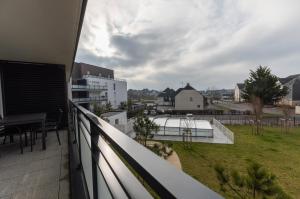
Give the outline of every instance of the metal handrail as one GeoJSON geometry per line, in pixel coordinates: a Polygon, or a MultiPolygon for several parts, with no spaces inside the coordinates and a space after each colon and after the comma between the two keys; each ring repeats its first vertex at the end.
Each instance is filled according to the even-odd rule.
{"type": "Polygon", "coordinates": [[[73,98],[72,101],[75,102],[79,102],[94,101],[107,101],[108,98],[104,96],[100,96],[102,97],[93,97],[79,98],[73,98]]]}
{"type": "Polygon", "coordinates": [[[84,75],[83,78],[89,78],[87,77],[102,79],[108,80],[112,80],[126,82],[126,79],[116,78],[111,78],[98,76],[92,75],[84,75]]]}
{"type": "Polygon", "coordinates": [[[105,86],[97,85],[81,85],[73,84],[72,87],[72,89],[80,89],[95,90],[107,90],[107,86],[103,85],[105,86]]]}
{"type": "MultiPolygon", "coordinates": [[[[123,133],[95,115],[77,104],[70,102],[72,107],[75,111],[86,119],[89,123],[86,128],[88,131],[90,127],[91,145],[91,149],[93,156],[93,164],[97,163],[97,167],[105,170],[101,170],[102,173],[109,172],[106,174],[112,177],[107,179],[105,184],[109,187],[111,195],[116,198],[118,193],[121,194],[124,192],[128,198],[149,198],[150,194],[145,188],[141,188],[142,184],[136,180],[136,178],[125,165],[121,159],[125,160],[127,165],[146,182],[156,194],[162,198],[200,198],[217,199],[222,197],[197,181],[183,172],[177,169],[169,163],[156,155],[146,148],[127,136],[123,133]],[[105,159],[105,164],[100,168],[99,159],[105,159]],[[116,179],[113,183],[108,181],[116,179]],[[115,184],[117,182],[120,184],[115,184]]],[[[97,195],[97,177],[93,177],[94,184],[93,195],[95,199],[97,195]]],[[[80,117],[72,121],[76,122],[72,125],[77,125],[76,123],[82,123],[80,117]]],[[[78,129],[77,134],[83,133],[78,129]]],[[[75,136],[80,138],[79,134],[75,136]]]]}

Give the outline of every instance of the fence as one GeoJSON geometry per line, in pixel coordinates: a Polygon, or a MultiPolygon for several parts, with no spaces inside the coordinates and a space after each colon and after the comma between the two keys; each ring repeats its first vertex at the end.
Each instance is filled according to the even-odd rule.
{"type": "MultiPolygon", "coordinates": [[[[254,116],[252,115],[193,115],[195,119],[203,120],[207,120],[211,121],[214,118],[219,121],[223,124],[230,125],[251,125],[251,121],[255,120],[254,116]]],[[[282,117],[278,116],[274,116],[272,117],[266,117],[261,120],[261,124],[264,126],[277,127],[281,127],[282,122],[281,121],[282,117]]],[[[292,127],[295,127],[300,126],[300,116],[296,116],[288,118],[289,121],[293,121],[291,123],[292,127]]],[[[171,115],[171,117],[177,118],[184,117],[186,116],[184,115],[171,115]]],[[[161,115],[157,116],[160,117],[164,117],[161,115]]],[[[170,117],[170,115],[167,116],[170,117]]]]}
{"type": "Polygon", "coordinates": [[[223,124],[214,118],[213,119],[213,125],[215,126],[222,131],[227,138],[232,141],[233,144],[234,142],[234,133],[223,125],[223,124]]]}

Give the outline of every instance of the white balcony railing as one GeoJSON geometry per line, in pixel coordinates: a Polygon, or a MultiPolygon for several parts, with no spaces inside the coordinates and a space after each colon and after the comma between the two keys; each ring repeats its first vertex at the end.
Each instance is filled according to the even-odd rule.
{"type": "Polygon", "coordinates": [[[107,86],[93,85],[72,85],[72,90],[76,91],[77,90],[107,90],[107,86]]]}

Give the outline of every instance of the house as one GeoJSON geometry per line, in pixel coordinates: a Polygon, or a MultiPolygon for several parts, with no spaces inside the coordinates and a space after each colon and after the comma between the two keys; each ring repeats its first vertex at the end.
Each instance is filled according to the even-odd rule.
{"type": "Polygon", "coordinates": [[[110,111],[112,112],[108,112],[101,114],[101,117],[113,126],[120,130],[121,132],[126,133],[128,132],[127,125],[127,112],[125,111],[110,111]]]}
{"type": "Polygon", "coordinates": [[[175,110],[203,110],[204,108],[204,97],[200,92],[196,90],[188,83],[184,88],[180,88],[176,91],[175,100],[175,110]]]}
{"type": "Polygon", "coordinates": [[[234,96],[234,101],[237,102],[243,102],[244,100],[242,96],[243,94],[243,90],[245,86],[246,85],[242,83],[238,83],[235,87],[234,96]]]}
{"type": "Polygon", "coordinates": [[[279,83],[280,81],[281,85],[286,86],[288,89],[288,94],[278,103],[292,106],[300,105],[300,74],[296,74],[298,75],[292,75],[285,78],[279,78],[279,83]]]}
{"type": "Polygon", "coordinates": [[[93,110],[94,104],[103,105],[110,103],[113,109],[116,109],[120,107],[122,103],[127,103],[127,83],[125,80],[119,79],[114,78],[114,71],[109,69],[88,64],[84,63],[74,63],[74,69],[72,75],[72,83],[73,81],[72,89],[73,101],[80,104],[88,109],[93,110]]]}
{"type": "Polygon", "coordinates": [[[159,94],[157,98],[157,102],[156,100],[157,105],[162,106],[174,106],[175,104],[175,97],[176,93],[175,90],[168,88],[165,89],[165,90],[160,93],[159,94]]]}

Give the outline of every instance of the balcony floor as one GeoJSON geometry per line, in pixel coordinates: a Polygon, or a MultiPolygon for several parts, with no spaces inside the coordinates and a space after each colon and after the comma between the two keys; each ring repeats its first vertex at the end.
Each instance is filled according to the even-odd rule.
{"type": "MultiPolygon", "coordinates": [[[[20,154],[20,148],[17,139],[14,144],[8,144],[2,145],[2,141],[0,138],[0,199],[55,199],[60,198],[64,199],[70,197],[69,186],[69,163],[67,133],[67,131],[60,131],[60,136],[62,145],[59,147],[55,132],[49,132],[46,140],[47,148],[45,151],[41,150],[41,137],[40,133],[36,144],[33,149],[33,152],[30,152],[30,146],[25,147],[23,154],[20,154]]],[[[10,142],[8,138],[6,142],[10,142]]]]}

